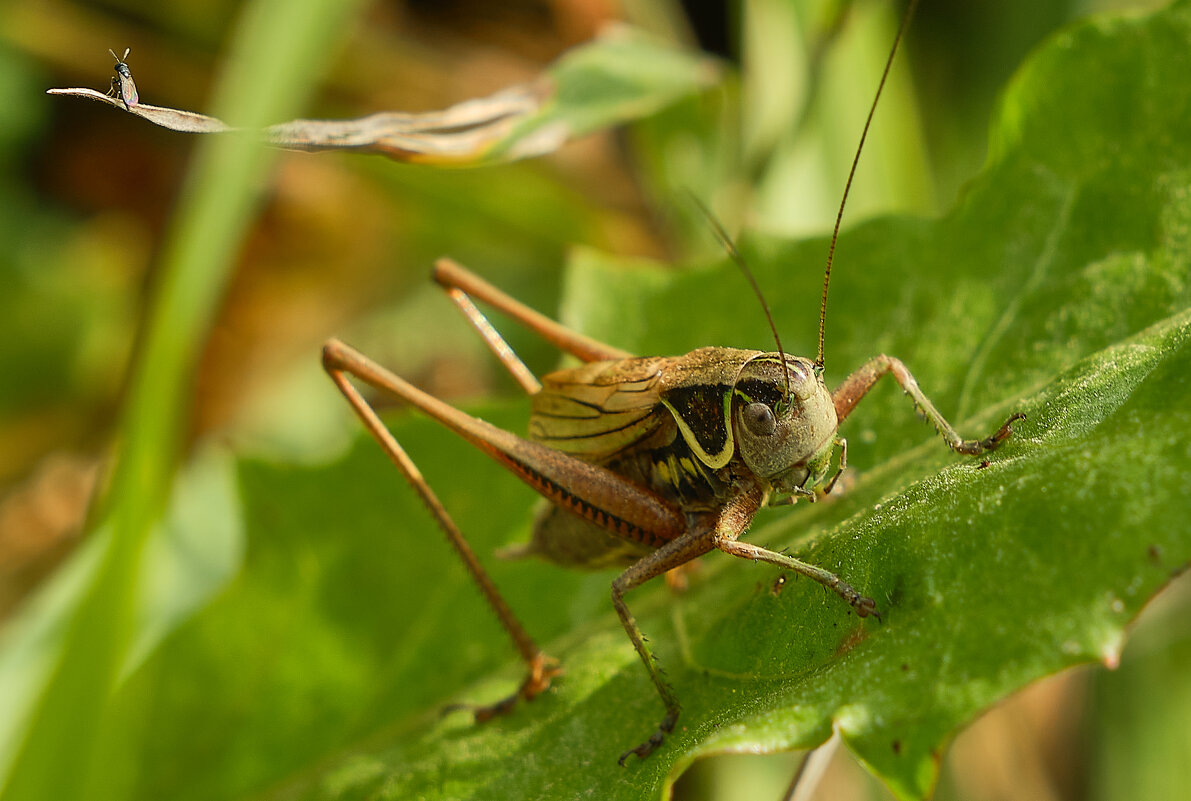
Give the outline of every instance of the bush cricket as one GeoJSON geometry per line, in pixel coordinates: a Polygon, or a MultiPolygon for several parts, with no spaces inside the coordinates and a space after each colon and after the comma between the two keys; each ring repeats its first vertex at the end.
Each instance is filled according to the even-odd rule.
{"type": "MultiPolygon", "coordinates": [[[[638,357],[570,330],[524,305],[452,261],[439,260],[432,275],[532,400],[527,439],[465,414],[413,386],[335,338],[323,346],[323,366],[366,427],[425,503],[495,612],[527,666],[526,676],[515,693],[490,705],[471,707],[477,722],[486,720],[542,693],[562,669],[540,649],[512,612],[429,485],[348,376],[409,402],[501,463],[547,500],[521,553],[575,568],[624,567],[611,586],[612,603],[665,708],[664,717],[649,737],[619,757],[648,757],[675,728],[681,707],[625,602],[628,591],[713,550],[795,571],[834,591],[862,617],[878,614],[876,604],[833,572],[740,540],[759,508],[829,492],[846,464],[846,443],[837,428],[880,377],[890,373],[954,452],[976,455],[993,450],[1010,435],[1016,413],[987,438],[963,440],[925,396],[901,360],[877,355],[830,392],[823,380],[823,344],[831,263],[847,194],[845,188],[828,256],[819,321],[818,354],[815,360],[785,354],[778,340],[776,353],[708,346],[676,357],[638,357]],[[583,363],[536,378],[472,301],[494,308],[583,363]],[[838,448],[838,468],[831,469],[838,448]]],[[[891,51],[848,177],[849,188],[876,104],[910,13],[906,13],[891,51]]],[[[714,228],[734,259],[744,264],[715,221],[714,228]]]]}

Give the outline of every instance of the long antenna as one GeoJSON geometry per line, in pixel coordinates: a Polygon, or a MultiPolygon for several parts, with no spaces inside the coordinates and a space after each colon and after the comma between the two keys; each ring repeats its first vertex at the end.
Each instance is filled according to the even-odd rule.
{"type": "MultiPolygon", "coordinates": [[[[774,338],[783,366],[786,362],[786,358],[775,323],[766,300],[751,270],[720,222],[706,205],[692,191],[691,198],[703,214],[720,244],[746,277],[760,303],[774,338]]],[[[790,393],[788,370],[782,370],[785,381],[785,400],[789,401],[790,393]]]]}
{"type": "Polygon", "coordinates": [[[856,171],[859,159],[879,100],[900,42],[919,0],[911,0],[904,13],[895,39],[884,68],[877,91],[869,111],[850,170],[836,218],[827,258],[820,312],[818,343],[818,350],[815,366],[821,369],[824,364],[824,350],[825,324],[829,284],[834,255],[845,206],[856,171]]]}

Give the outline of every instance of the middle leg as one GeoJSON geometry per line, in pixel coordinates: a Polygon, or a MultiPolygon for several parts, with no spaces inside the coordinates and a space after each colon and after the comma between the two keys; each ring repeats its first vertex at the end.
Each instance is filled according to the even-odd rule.
{"type": "Polygon", "coordinates": [[[624,628],[643,663],[666,709],[663,719],[647,740],[623,753],[617,761],[623,766],[630,754],[645,758],[664,742],[676,725],[680,712],[680,705],[672,689],[663,677],[655,656],[623,599],[625,593],[650,579],[679,567],[715,548],[720,537],[737,538],[747,527],[764,501],[764,491],[758,486],[751,486],[729,501],[718,514],[714,527],[689,532],[669,542],[630,566],[612,584],[612,601],[624,628]]]}
{"type": "Polygon", "coordinates": [[[626,359],[633,355],[626,351],[610,346],[572,330],[511,297],[452,260],[444,258],[436,262],[432,276],[445,290],[496,356],[531,395],[540,390],[540,384],[472,301],[473,297],[497,309],[560,349],[586,362],[626,359]]]}

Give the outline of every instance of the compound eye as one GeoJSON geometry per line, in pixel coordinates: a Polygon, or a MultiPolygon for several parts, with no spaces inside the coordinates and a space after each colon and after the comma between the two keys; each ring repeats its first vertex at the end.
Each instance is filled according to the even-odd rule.
{"type": "Polygon", "coordinates": [[[770,436],[776,431],[777,423],[773,410],[767,404],[756,402],[747,404],[743,411],[743,420],[749,431],[755,435],[762,436],[770,436]]]}

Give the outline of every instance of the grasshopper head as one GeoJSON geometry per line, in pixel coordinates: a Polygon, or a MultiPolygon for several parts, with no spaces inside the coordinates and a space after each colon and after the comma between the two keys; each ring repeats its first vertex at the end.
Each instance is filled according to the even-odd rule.
{"type": "Polygon", "coordinates": [[[733,388],[732,417],[738,455],[756,476],[770,483],[776,492],[788,495],[799,489],[810,489],[825,477],[838,424],[832,396],[812,362],[807,359],[771,353],[755,356],[743,365],[733,388]],[[783,367],[788,375],[789,393],[787,398],[783,367]]]}

